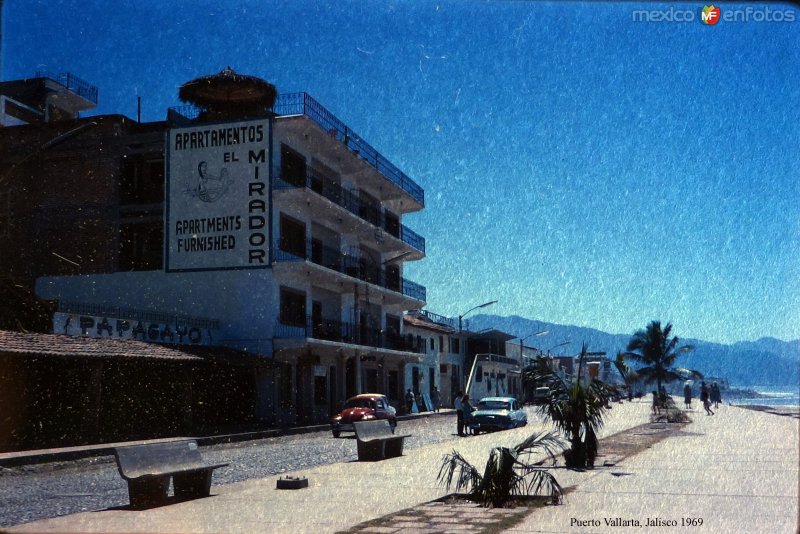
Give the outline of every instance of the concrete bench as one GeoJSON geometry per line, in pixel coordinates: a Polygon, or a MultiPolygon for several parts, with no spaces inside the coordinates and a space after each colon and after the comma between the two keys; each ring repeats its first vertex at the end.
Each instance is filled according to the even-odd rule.
{"type": "Polygon", "coordinates": [[[183,500],[209,496],[213,470],[228,465],[227,463],[217,464],[208,464],[203,461],[196,441],[192,440],[176,441],[119,447],[115,448],[115,456],[120,474],[128,483],[130,505],[134,508],[143,508],[160,505],[166,502],[170,478],[172,478],[175,499],[183,500]]]}
{"type": "Polygon", "coordinates": [[[402,435],[394,434],[387,419],[370,421],[355,422],[354,426],[357,442],[358,457],[359,461],[377,461],[394,457],[402,456],[403,452],[404,439],[410,435],[402,435]]]}

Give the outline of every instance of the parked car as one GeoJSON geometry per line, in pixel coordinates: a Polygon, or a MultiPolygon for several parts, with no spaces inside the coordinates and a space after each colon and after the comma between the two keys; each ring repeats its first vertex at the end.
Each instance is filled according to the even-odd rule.
{"type": "Polygon", "coordinates": [[[550,389],[547,387],[539,387],[535,389],[533,394],[532,403],[538,405],[545,404],[549,402],[550,393],[550,389]]]}
{"type": "Polygon", "coordinates": [[[481,399],[477,405],[476,409],[471,415],[469,423],[470,430],[475,434],[483,432],[502,430],[520,427],[527,425],[527,415],[521,407],[516,399],[512,397],[486,397],[481,399]]]}
{"type": "Polygon", "coordinates": [[[397,423],[395,408],[390,405],[386,396],[381,394],[365,393],[353,397],[347,400],[344,404],[340,414],[331,418],[331,428],[333,437],[338,438],[343,431],[354,432],[353,422],[385,419],[389,421],[393,432],[397,423]]]}

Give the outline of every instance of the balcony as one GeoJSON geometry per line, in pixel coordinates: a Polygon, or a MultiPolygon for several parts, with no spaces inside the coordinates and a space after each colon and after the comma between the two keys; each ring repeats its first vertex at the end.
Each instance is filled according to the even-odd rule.
{"type": "Polygon", "coordinates": [[[304,323],[286,324],[280,321],[276,324],[275,338],[304,338],[365,346],[407,352],[421,353],[418,346],[413,341],[405,339],[399,334],[333,319],[320,319],[314,320],[311,316],[307,316],[304,323]]]}
{"type": "Polygon", "coordinates": [[[407,193],[422,206],[424,206],[424,190],[377,151],[328,110],[306,93],[294,93],[280,94],[277,98],[273,108],[276,116],[286,116],[301,115],[306,117],[316,124],[324,131],[335,137],[391,182],[407,193]]]}
{"type": "Polygon", "coordinates": [[[279,240],[273,244],[273,262],[282,262],[309,261],[315,264],[359,280],[396,292],[413,299],[424,302],[426,298],[426,287],[401,277],[397,271],[385,268],[370,261],[343,253],[337,249],[308,240],[304,243],[279,240]]]}
{"type": "Polygon", "coordinates": [[[399,217],[391,212],[366,202],[359,198],[353,191],[343,188],[331,179],[320,176],[307,166],[305,176],[293,176],[281,172],[281,167],[275,167],[273,171],[272,186],[274,190],[289,190],[302,188],[314,192],[346,210],[357,217],[385,231],[390,235],[402,241],[424,255],[425,251],[425,239],[421,236],[404,225],[399,223],[399,217]]]}
{"type": "Polygon", "coordinates": [[[52,80],[60,84],[70,91],[91,102],[96,105],[98,101],[98,88],[95,86],[68,72],[56,73],[52,73],[44,71],[36,71],[35,78],[44,78],[52,80]]]}
{"type": "MultiPolygon", "coordinates": [[[[420,207],[424,207],[424,190],[414,181],[390,162],[344,123],[305,92],[293,93],[279,94],[273,108],[276,117],[302,116],[306,117],[318,126],[325,132],[344,144],[348,148],[376,170],[390,182],[412,197],[420,207]]],[[[180,124],[191,122],[199,117],[199,110],[191,105],[172,106],[168,110],[168,120],[180,124]]]]}

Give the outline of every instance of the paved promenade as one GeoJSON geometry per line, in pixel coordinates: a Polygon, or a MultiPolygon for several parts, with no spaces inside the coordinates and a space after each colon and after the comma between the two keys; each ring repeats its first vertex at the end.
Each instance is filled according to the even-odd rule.
{"type": "MultiPolygon", "coordinates": [[[[695,422],[685,427],[682,435],[671,437],[613,467],[578,473],[560,469],[555,473],[563,486],[576,485],[564,505],[540,509],[506,532],[623,532],[627,527],[608,527],[604,519],[638,520],[643,526],[649,516],[678,522],[679,527],[636,528],[637,532],[659,531],[724,532],[795,532],[797,528],[798,470],[798,419],[723,406],[713,418],[696,411],[692,415],[695,422]],[[702,518],[703,526],[680,528],[681,518],[702,518]]],[[[350,462],[323,466],[292,474],[308,476],[310,488],[296,491],[275,489],[277,477],[212,487],[212,497],[141,511],[115,509],[84,513],[19,525],[8,530],[12,532],[181,532],[312,533],[334,532],[444,496],[445,490],[435,484],[442,455],[453,449],[453,443],[424,446],[403,457],[375,463],[350,462]]],[[[492,445],[514,445],[541,425],[533,424],[525,428],[457,440],[454,447],[481,468],[492,445]]],[[[614,405],[601,437],[646,423],[650,411],[647,401],[614,405]]],[[[454,531],[475,529],[466,521],[452,526],[454,531]]]]}

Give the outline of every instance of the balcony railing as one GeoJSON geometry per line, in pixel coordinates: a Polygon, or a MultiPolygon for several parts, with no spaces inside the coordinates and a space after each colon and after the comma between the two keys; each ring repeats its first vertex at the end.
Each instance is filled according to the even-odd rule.
{"type": "Polygon", "coordinates": [[[426,287],[408,280],[370,261],[343,253],[339,250],[325,245],[320,245],[309,240],[297,242],[285,240],[278,240],[273,246],[273,261],[278,262],[288,262],[309,260],[313,263],[333,270],[340,273],[402,294],[420,301],[426,301],[426,287]]]}
{"type": "Polygon", "coordinates": [[[95,104],[98,102],[98,88],[95,86],[68,72],[57,73],[53,73],[45,71],[36,71],[35,78],[45,78],[53,80],[75,93],[95,104]]]}
{"type": "Polygon", "coordinates": [[[279,94],[273,108],[277,116],[303,115],[309,118],[324,130],[334,136],[362,158],[390,181],[406,192],[424,207],[424,190],[340,120],[309,95],[302,92],[296,93],[279,94]]]}
{"type": "Polygon", "coordinates": [[[306,316],[304,321],[298,321],[293,324],[287,324],[283,321],[279,321],[276,326],[275,338],[307,338],[367,346],[407,352],[420,352],[418,344],[411,339],[407,339],[396,333],[333,319],[318,318],[314,320],[311,316],[306,316]]]}
{"type": "Polygon", "coordinates": [[[319,175],[310,168],[306,168],[306,176],[289,176],[283,174],[280,167],[274,167],[273,172],[273,188],[277,190],[298,188],[303,187],[316,193],[347,210],[358,217],[384,230],[419,251],[425,254],[425,239],[421,236],[404,225],[399,224],[399,218],[393,213],[364,201],[354,192],[345,188],[328,178],[319,175]]]}

